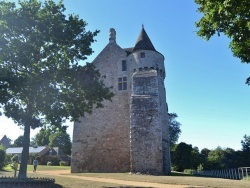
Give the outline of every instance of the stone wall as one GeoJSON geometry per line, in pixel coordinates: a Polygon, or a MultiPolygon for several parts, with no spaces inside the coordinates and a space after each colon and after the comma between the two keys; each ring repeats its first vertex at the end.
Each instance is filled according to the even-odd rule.
{"type": "Polygon", "coordinates": [[[104,108],[95,109],[92,114],[87,114],[82,118],[80,123],[74,123],[72,152],[72,172],[128,172],[130,168],[130,161],[129,122],[129,102],[128,91],[118,91],[118,78],[121,77],[126,76],[127,72],[118,72],[122,60],[126,59],[126,53],[112,40],[97,57],[93,62],[99,71],[104,82],[108,87],[112,87],[112,91],[116,95],[112,98],[112,102],[108,101],[104,101],[104,108]]]}
{"type": "Polygon", "coordinates": [[[94,109],[92,114],[87,114],[74,124],[72,151],[72,156],[71,171],[74,172],[141,172],[157,174],[163,174],[169,172],[170,166],[168,123],[166,100],[166,93],[164,85],[165,74],[164,61],[164,56],[158,52],[147,50],[138,50],[128,55],[116,42],[115,30],[111,28],[110,33],[109,43],[96,58],[93,62],[98,70],[100,71],[101,77],[107,87],[111,87],[114,94],[112,101],[103,101],[104,108],[94,109]],[[118,90],[119,79],[126,77],[127,90],[118,90]],[[124,60],[127,65],[127,70],[122,69],[122,63],[124,60]],[[144,53],[144,58],[140,55],[144,53]]]}
{"type": "Polygon", "coordinates": [[[133,75],[132,92],[130,106],[130,136],[131,142],[131,171],[136,172],[158,174],[163,174],[163,164],[162,141],[162,120],[160,114],[160,104],[159,97],[158,78],[156,70],[152,70],[148,71],[143,71],[135,73],[133,75]]]}

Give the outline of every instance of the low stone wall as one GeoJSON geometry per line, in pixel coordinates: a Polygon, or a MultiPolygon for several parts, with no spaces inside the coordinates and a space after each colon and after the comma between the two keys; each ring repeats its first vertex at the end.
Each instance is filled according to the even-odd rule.
{"type": "Polygon", "coordinates": [[[56,179],[46,178],[30,178],[20,179],[12,177],[0,177],[0,187],[3,188],[38,188],[51,188],[54,186],[55,180],[56,179]]]}

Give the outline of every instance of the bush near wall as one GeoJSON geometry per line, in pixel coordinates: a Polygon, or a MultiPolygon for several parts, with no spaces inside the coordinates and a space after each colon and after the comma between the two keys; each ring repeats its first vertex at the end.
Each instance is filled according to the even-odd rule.
{"type": "Polygon", "coordinates": [[[48,166],[48,162],[51,162],[51,165],[54,166],[59,166],[59,164],[61,160],[58,156],[46,156],[46,159],[47,163],[46,163],[48,166]]]}
{"type": "Polygon", "coordinates": [[[6,153],[5,149],[1,144],[0,146],[0,170],[2,170],[4,166],[5,167],[7,165],[6,162],[6,153]]]}
{"type": "Polygon", "coordinates": [[[66,162],[65,161],[61,161],[59,162],[60,166],[68,166],[66,162]]]}
{"type": "Polygon", "coordinates": [[[192,169],[184,169],[184,173],[189,174],[196,174],[196,170],[192,169]]]}

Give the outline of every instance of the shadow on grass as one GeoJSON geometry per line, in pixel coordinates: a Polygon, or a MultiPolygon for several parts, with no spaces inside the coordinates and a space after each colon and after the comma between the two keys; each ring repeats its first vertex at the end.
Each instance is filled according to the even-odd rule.
{"type": "Polygon", "coordinates": [[[103,188],[154,188],[152,187],[138,187],[130,186],[126,186],[112,187],[104,187],[103,185],[103,188]]]}
{"type": "Polygon", "coordinates": [[[181,172],[171,172],[171,175],[169,176],[190,176],[195,177],[195,175],[183,173],[181,172]]]}
{"type": "Polygon", "coordinates": [[[62,188],[64,187],[58,184],[54,184],[53,187],[54,188],[62,188]]]}
{"type": "MultiPolygon", "coordinates": [[[[122,186],[118,186],[120,187],[101,187],[104,188],[155,188],[153,187],[137,187],[131,186],[133,187],[129,186],[124,186],[126,187],[122,186]]],[[[192,186],[190,187],[186,187],[189,188],[196,188],[192,186]]]]}
{"type": "Polygon", "coordinates": [[[0,173],[5,172],[13,172],[13,170],[8,170],[2,169],[1,171],[0,169],[0,173]]]}

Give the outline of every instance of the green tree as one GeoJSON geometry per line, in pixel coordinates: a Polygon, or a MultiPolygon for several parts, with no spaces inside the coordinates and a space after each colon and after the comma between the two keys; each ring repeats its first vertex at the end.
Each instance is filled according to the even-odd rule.
{"type": "Polygon", "coordinates": [[[184,169],[191,169],[192,167],[192,145],[187,144],[183,142],[180,143],[174,146],[171,150],[171,162],[174,169],[174,170],[178,171],[183,172],[184,169]]]}
{"type": "Polygon", "coordinates": [[[22,147],[23,145],[23,138],[24,140],[23,135],[22,135],[20,136],[16,139],[15,138],[14,142],[12,146],[15,147],[22,147]]]}
{"type": "Polygon", "coordinates": [[[243,160],[242,160],[244,164],[242,165],[246,166],[250,166],[250,136],[244,135],[244,137],[242,138],[245,138],[241,141],[242,147],[242,154],[243,160]]]}
{"type": "Polygon", "coordinates": [[[49,145],[49,137],[52,133],[52,131],[48,126],[44,126],[34,137],[34,138],[31,139],[31,143],[33,143],[30,145],[41,146],[49,145]]]}
{"type": "Polygon", "coordinates": [[[29,145],[34,146],[42,146],[49,145],[50,142],[49,137],[53,134],[54,134],[59,131],[62,132],[66,132],[68,126],[64,126],[58,127],[51,125],[53,126],[49,125],[44,125],[46,126],[43,126],[37,134],[32,138],[31,139],[31,144],[29,145]]]}
{"type": "Polygon", "coordinates": [[[50,129],[44,128],[42,128],[35,136],[35,137],[31,139],[31,145],[36,146],[42,146],[49,145],[49,136],[52,134],[50,129]]]}
{"type": "Polygon", "coordinates": [[[67,16],[64,14],[65,8],[62,2],[56,3],[51,0],[45,1],[43,3],[38,0],[24,0],[18,2],[19,6],[12,2],[0,1],[0,107],[4,109],[4,114],[8,117],[14,120],[16,124],[23,127],[24,135],[21,163],[18,178],[27,178],[27,163],[29,155],[30,135],[30,128],[34,129],[45,124],[49,124],[60,127],[68,118],[71,121],[76,121],[87,112],[88,113],[92,112],[93,107],[102,107],[101,102],[106,99],[109,100],[113,95],[100,79],[100,75],[93,65],[88,63],[84,67],[79,64],[79,60],[85,60],[88,55],[92,54],[92,50],[90,46],[99,31],[90,32],[85,29],[86,23],[76,15],[72,14],[67,16]]]}
{"type": "Polygon", "coordinates": [[[70,135],[65,132],[60,131],[58,132],[53,134],[49,136],[49,142],[50,140],[49,146],[52,147],[59,147],[59,149],[61,149],[65,154],[70,155],[71,153],[71,149],[72,143],[71,145],[70,135]]]}
{"type": "Polygon", "coordinates": [[[226,169],[235,168],[237,168],[241,165],[237,165],[239,164],[238,162],[238,158],[237,154],[238,154],[234,149],[230,148],[225,148],[224,150],[225,162],[224,160],[225,166],[226,169]]]}
{"type": "Polygon", "coordinates": [[[207,161],[208,165],[208,169],[221,169],[225,168],[225,154],[224,150],[220,147],[218,147],[215,149],[210,151],[208,155],[207,161]]]}
{"type": "Polygon", "coordinates": [[[175,145],[178,140],[181,133],[180,125],[181,127],[181,124],[175,119],[179,116],[175,113],[168,113],[169,119],[169,125],[170,141],[170,147],[173,147],[174,143],[175,145]]]}
{"type": "MultiPolygon", "coordinates": [[[[219,35],[223,32],[231,41],[229,46],[232,51],[234,56],[240,58],[243,63],[250,63],[250,20],[249,22],[250,14],[250,4],[249,0],[239,0],[241,1],[233,0],[195,0],[195,3],[199,5],[198,12],[202,13],[203,17],[196,23],[196,27],[200,30],[197,32],[198,36],[202,37],[208,40],[215,34],[219,35]]],[[[246,82],[250,86],[250,76],[246,82]]]]}
{"type": "Polygon", "coordinates": [[[6,166],[6,152],[4,146],[0,144],[0,170],[4,169],[2,168],[6,166]]]}
{"type": "Polygon", "coordinates": [[[208,155],[211,150],[207,149],[208,148],[203,148],[200,153],[201,163],[203,167],[204,170],[207,170],[208,169],[207,165],[207,161],[208,155]]]}
{"type": "Polygon", "coordinates": [[[201,163],[202,162],[200,153],[199,152],[199,148],[197,147],[192,147],[192,145],[191,144],[187,144],[183,142],[180,143],[175,145],[171,148],[171,160],[172,166],[174,170],[182,172],[185,169],[197,169],[198,167],[201,163]]]}
{"type": "Polygon", "coordinates": [[[250,152],[250,136],[244,135],[244,137],[242,138],[244,138],[241,142],[242,146],[242,150],[248,152],[250,152]]]}
{"type": "Polygon", "coordinates": [[[197,147],[193,147],[191,153],[192,165],[192,169],[195,169],[196,170],[201,163],[202,162],[200,153],[199,152],[199,148],[197,147]]]}

